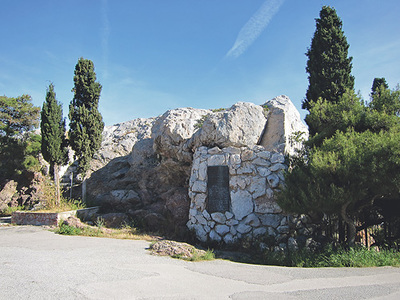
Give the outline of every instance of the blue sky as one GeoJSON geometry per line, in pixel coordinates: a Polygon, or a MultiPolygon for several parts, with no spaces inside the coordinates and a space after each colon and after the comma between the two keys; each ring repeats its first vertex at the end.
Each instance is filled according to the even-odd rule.
{"type": "Polygon", "coordinates": [[[305,54],[315,30],[315,19],[323,5],[333,5],[343,22],[343,29],[350,45],[349,53],[353,58],[353,74],[356,80],[355,87],[367,100],[374,77],[385,77],[391,89],[400,83],[400,0],[330,1],[312,0],[100,0],[0,0],[1,9],[0,32],[2,43],[0,50],[0,94],[12,97],[30,93],[36,106],[42,106],[50,80],[54,83],[58,101],[63,102],[64,116],[68,115],[68,106],[73,96],[73,71],[79,57],[91,59],[94,63],[98,80],[103,86],[100,102],[100,110],[107,126],[140,117],[158,116],[167,110],[179,107],[212,108],[229,107],[240,100],[261,104],[281,94],[288,95],[304,117],[306,112],[300,109],[308,85],[305,54]]]}

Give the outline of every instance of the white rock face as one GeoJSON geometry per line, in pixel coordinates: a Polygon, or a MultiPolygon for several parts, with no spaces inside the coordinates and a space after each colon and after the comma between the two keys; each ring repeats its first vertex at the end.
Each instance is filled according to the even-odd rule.
{"type": "Polygon", "coordinates": [[[152,129],[151,137],[154,141],[154,150],[158,153],[164,156],[174,158],[185,161],[190,161],[191,157],[184,151],[183,146],[186,140],[192,137],[194,133],[199,128],[195,125],[200,121],[202,117],[210,113],[210,111],[206,110],[190,108],[177,108],[179,109],[169,110],[157,119],[152,129]]]}
{"type": "Polygon", "coordinates": [[[296,133],[300,132],[304,133],[302,137],[307,140],[308,136],[308,128],[301,120],[299,112],[288,97],[284,95],[281,95],[265,103],[269,110],[268,113],[268,123],[264,134],[261,141],[261,145],[265,147],[268,150],[273,151],[273,150],[282,152],[283,151],[288,154],[295,154],[295,149],[299,148],[300,144],[292,141],[291,137],[296,133]]]}
{"type": "Polygon", "coordinates": [[[151,131],[155,118],[139,118],[127,122],[105,127],[103,133],[103,138],[101,146],[98,152],[95,156],[92,165],[92,170],[96,170],[103,166],[113,159],[117,157],[125,156],[131,153],[133,146],[139,141],[150,138],[151,134],[151,131]]]}
{"type": "Polygon", "coordinates": [[[194,149],[203,146],[217,146],[220,148],[225,148],[231,146],[235,147],[252,146],[257,144],[264,129],[266,121],[264,110],[261,106],[252,103],[238,102],[228,109],[224,111],[213,113],[208,115],[199,131],[195,133],[188,146],[194,149]]]}

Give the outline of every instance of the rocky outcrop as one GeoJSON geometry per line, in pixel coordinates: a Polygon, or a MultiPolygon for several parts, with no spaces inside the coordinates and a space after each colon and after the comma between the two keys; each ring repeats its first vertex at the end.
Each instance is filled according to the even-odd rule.
{"type": "Polygon", "coordinates": [[[103,141],[99,150],[91,164],[91,168],[93,171],[97,170],[105,165],[115,158],[125,156],[131,153],[133,146],[139,141],[150,138],[155,118],[139,118],[127,122],[105,127],[103,133],[103,141]]]}
{"type": "Polygon", "coordinates": [[[298,139],[307,140],[308,138],[308,127],[301,121],[300,114],[288,97],[283,95],[266,102],[264,105],[268,110],[268,122],[260,144],[268,150],[271,151],[277,151],[286,153],[292,155],[296,154],[296,149],[302,146],[298,139]]]}
{"type": "Polygon", "coordinates": [[[251,103],[239,102],[228,109],[223,111],[208,114],[200,128],[189,141],[187,146],[193,150],[202,146],[225,148],[231,146],[237,147],[248,146],[257,144],[264,130],[267,119],[263,107],[251,103]]]}
{"type": "MultiPolygon", "coordinates": [[[[229,239],[224,225],[228,227],[233,240],[241,235],[233,235],[229,226],[244,236],[249,225],[252,236],[262,231],[257,224],[262,224],[262,219],[259,213],[273,214],[281,212],[273,198],[274,189],[278,188],[283,178],[280,171],[285,168],[282,163],[284,151],[292,151],[288,144],[289,136],[304,127],[297,113],[292,112],[293,106],[287,97],[280,96],[262,106],[250,103],[240,102],[227,109],[216,111],[187,108],[171,110],[156,118],[148,119],[139,119],[106,128],[102,146],[93,163],[93,172],[87,183],[88,199],[100,207],[104,214],[124,214],[136,224],[152,230],[182,236],[187,230],[186,224],[189,220],[189,205],[201,206],[206,196],[207,186],[205,182],[206,171],[199,164],[196,153],[202,149],[210,151],[210,165],[232,165],[236,172],[232,177],[232,209],[224,219],[238,224],[227,225],[214,220],[219,229],[210,228],[206,236],[212,240],[229,239]],[[194,171],[201,180],[193,181],[194,171]],[[253,214],[257,216],[251,220],[246,220],[253,214]],[[293,115],[293,120],[285,114],[293,115]],[[286,122],[283,126],[279,120],[286,122]]],[[[272,229],[278,231],[278,225],[272,229]]],[[[191,222],[194,226],[199,223],[191,222]]]]}
{"type": "Polygon", "coordinates": [[[202,118],[211,113],[211,111],[191,108],[181,108],[179,109],[169,110],[157,119],[152,129],[152,138],[154,141],[154,151],[159,155],[181,161],[190,162],[192,154],[184,146],[186,141],[191,138],[196,130],[198,130],[198,125],[202,118]]]}

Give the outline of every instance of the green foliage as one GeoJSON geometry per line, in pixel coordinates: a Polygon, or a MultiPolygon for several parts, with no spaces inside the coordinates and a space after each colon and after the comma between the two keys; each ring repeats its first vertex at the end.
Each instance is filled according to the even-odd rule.
{"type": "Polygon", "coordinates": [[[39,114],[40,108],[36,107],[31,103],[32,99],[29,95],[24,95],[16,98],[11,98],[4,96],[0,96],[0,181],[7,179],[14,179],[27,170],[35,169],[38,165],[37,158],[37,138],[30,132],[37,127],[39,122],[39,114]]]}
{"type": "Polygon", "coordinates": [[[41,136],[37,134],[31,133],[30,133],[27,138],[27,139],[25,143],[25,151],[24,149],[25,156],[22,164],[23,168],[27,170],[32,172],[36,172],[40,171],[41,167],[41,165],[38,159],[39,153],[40,155],[41,143],[41,136]]]}
{"type": "Polygon", "coordinates": [[[81,235],[82,233],[82,229],[75,227],[67,225],[63,223],[61,223],[56,231],[56,233],[66,235],[81,235]]]}
{"type": "Polygon", "coordinates": [[[392,250],[382,250],[368,249],[362,246],[348,249],[340,248],[335,250],[331,247],[327,247],[320,252],[314,253],[304,249],[285,253],[268,251],[263,254],[263,264],[276,265],[295,267],[369,267],[392,266],[396,267],[400,266],[400,253],[392,250]]]}
{"type": "MultiPolygon", "coordinates": [[[[388,89],[386,84],[382,84],[375,88],[374,92],[371,93],[371,101],[369,104],[370,108],[379,112],[385,113],[388,115],[395,115],[397,116],[400,112],[400,89],[398,85],[394,90],[388,89]]],[[[375,80],[374,83],[375,85],[375,80]]]]}
{"type": "Polygon", "coordinates": [[[227,110],[224,108],[219,108],[217,109],[212,109],[210,110],[214,113],[221,112],[227,110]]]}
{"type": "Polygon", "coordinates": [[[354,216],[364,207],[372,206],[374,200],[383,197],[397,197],[400,186],[400,128],[397,126],[389,130],[376,133],[369,131],[358,133],[351,129],[346,132],[337,131],[331,138],[325,139],[320,147],[315,147],[308,152],[307,161],[294,167],[292,171],[286,174],[286,187],[278,197],[278,203],[284,210],[299,213],[314,212],[319,213],[340,214],[350,227],[348,234],[348,242],[352,244],[355,237],[355,226],[353,220],[354,216]]]}
{"type": "Polygon", "coordinates": [[[63,117],[62,106],[63,105],[56,100],[56,94],[54,90],[54,86],[51,82],[47,90],[45,102],[44,101],[41,116],[41,126],[42,143],[41,148],[43,157],[53,168],[55,164],[57,165],[62,165],[68,163],[68,153],[66,137],[65,121],[63,117]]]}
{"type": "Polygon", "coordinates": [[[278,198],[278,203],[287,211],[298,213],[310,213],[310,212],[340,215],[348,225],[347,240],[350,245],[354,244],[356,229],[354,222],[354,218],[362,218],[361,210],[371,210],[376,199],[390,198],[399,199],[400,175],[400,124],[396,109],[400,101],[398,91],[389,91],[383,84],[371,95],[372,99],[370,105],[365,105],[364,101],[350,89],[335,102],[322,99],[310,103],[310,113],[306,118],[310,131],[311,137],[305,144],[304,152],[299,156],[290,158],[290,167],[285,177],[286,186],[278,198]]]}
{"type": "Polygon", "coordinates": [[[202,127],[205,121],[208,117],[209,115],[207,114],[205,115],[204,115],[198,120],[197,121],[194,126],[197,129],[203,128],[202,127]]]}
{"type": "Polygon", "coordinates": [[[308,74],[309,86],[304,100],[302,104],[303,109],[310,110],[312,102],[316,101],[320,98],[333,102],[337,102],[347,89],[353,90],[354,84],[354,78],[351,74],[352,64],[352,57],[348,57],[348,51],[349,45],[342,29],[342,22],[338,16],[334,8],[324,5],[320,12],[320,18],[316,18],[316,30],[313,37],[311,45],[306,54],[308,58],[306,70],[308,74]]]}
{"type": "Polygon", "coordinates": [[[60,200],[59,171],[59,166],[68,163],[68,153],[66,135],[65,121],[63,117],[62,106],[56,99],[56,94],[54,90],[54,86],[51,82],[47,90],[46,97],[41,114],[41,127],[42,141],[41,148],[44,159],[49,163],[54,174],[54,180],[56,187],[56,198],[58,203],[60,200]]]}
{"type": "MultiPolygon", "coordinates": [[[[215,253],[213,252],[214,251],[209,249],[204,253],[199,253],[199,252],[195,250],[192,256],[187,260],[195,262],[198,261],[205,261],[214,260],[215,258],[215,253]]],[[[186,260],[187,259],[178,256],[174,256],[174,258],[178,258],[186,260]]]]}
{"type": "Polygon", "coordinates": [[[94,71],[94,65],[92,61],[86,59],[80,58],[75,67],[74,86],[73,90],[74,96],[69,108],[70,130],[69,135],[71,145],[79,162],[79,172],[85,176],[90,166],[90,161],[99,148],[101,144],[104,125],[101,114],[98,110],[98,105],[102,86],[96,80],[96,75],[94,71]]]}
{"type": "Polygon", "coordinates": [[[383,86],[384,89],[388,89],[389,86],[388,85],[385,78],[374,78],[373,83],[371,90],[371,95],[373,95],[380,92],[377,90],[383,86]]]}
{"type": "Polygon", "coordinates": [[[17,206],[13,207],[7,206],[5,209],[1,210],[0,211],[0,216],[11,216],[13,212],[23,210],[26,208],[23,206],[17,206]]]}

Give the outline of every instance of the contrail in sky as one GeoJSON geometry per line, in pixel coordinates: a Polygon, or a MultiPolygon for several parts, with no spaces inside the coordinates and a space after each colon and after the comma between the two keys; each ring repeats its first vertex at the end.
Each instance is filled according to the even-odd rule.
{"type": "Polygon", "coordinates": [[[233,46],[228,52],[225,57],[230,58],[236,58],[243,54],[259,36],[267,26],[271,20],[273,16],[277,13],[284,0],[266,0],[256,13],[252,16],[249,20],[242,28],[239,33],[233,46]]]}
{"type": "Polygon", "coordinates": [[[104,68],[104,77],[108,77],[108,69],[107,65],[108,59],[108,44],[110,32],[110,25],[107,12],[108,12],[107,6],[108,6],[107,0],[103,0],[101,4],[102,31],[101,36],[101,43],[103,60],[104,68]]]}

